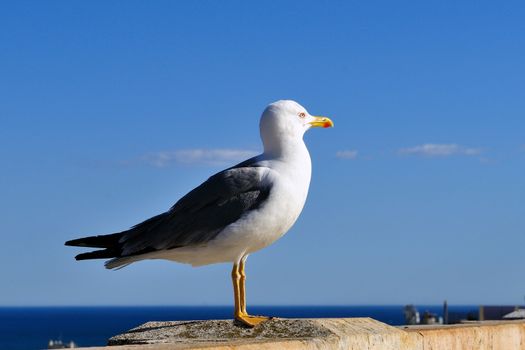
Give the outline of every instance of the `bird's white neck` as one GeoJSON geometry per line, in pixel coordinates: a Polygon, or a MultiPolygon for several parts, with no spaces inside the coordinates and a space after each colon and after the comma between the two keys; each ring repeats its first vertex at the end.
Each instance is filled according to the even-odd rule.
{"type": "Polygon", "coordinates": [[[303,162],[307,160],[310,164],[310,155],[304,142],[301,137],[300,139],[287,140],[284,142],[280,142],[282,141],[277,139],[271,140],[263,140],[264,148],[264,154],[266,159],[270,159],[281,160],[287,162],[292,162],[299,161],[303,162]]]}
{"type": "Polygon", "coordinates": [[[307,195],[311,177],[311,159],[307,148],[303,140],[304,132],[308,129],[293,127],[293,124],[280,124],[270,119],[261,119],[261,137],[264,147],[263,158],[271,163],[272,169],[278,172],[288,187],[294,188],[294,192],[301,195],[298,196],[301,208],[307,195]]]}
{"type": "Polygon", "coordinates": [[[311,159],[307,148],[302,139],[297,139],[295,140],[288,140],[287,142],[276,147],[272,145],[274,147],[267,147],[266,143],[264,144],[265,148],[263,155],[264,159],[272,163],[272,168],[290,180],[294,187],[297,187],[297,192],[302,194],[303,200],[306,199],[311,177],[311,159]]]}

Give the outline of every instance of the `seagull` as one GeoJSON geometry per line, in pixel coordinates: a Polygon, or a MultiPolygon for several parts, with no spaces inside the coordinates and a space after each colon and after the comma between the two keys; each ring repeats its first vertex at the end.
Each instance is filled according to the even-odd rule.
{"type": "Polygon", "coordinates": [[[146,259],[164,259],[197,266],[229,262],[233,263],[232,276],[234,295],[234,318],[246,326],[253,327],[271,317],[249,315],[246,309],[245,266],[247,258],[250,254],[268,246],[284,235],[292,226],[300,215],[306,200],[311,177],[311,158],[302,136],[312,127],[334,127],[333,121],[326,117],[310,115],[304,107],[292,100],[281,100],[267,105],[260,119],[260,133],[264,149],[263,153],[217,173],[184,196],[167,211],[144,221],[127,230],[112,234],[93,236],[67,241],[66,245],[101,249],[76,255],[76,260],[97,259],[110,259],[104,264],[107,269],[121,268],[134,262],[146,259]]]}

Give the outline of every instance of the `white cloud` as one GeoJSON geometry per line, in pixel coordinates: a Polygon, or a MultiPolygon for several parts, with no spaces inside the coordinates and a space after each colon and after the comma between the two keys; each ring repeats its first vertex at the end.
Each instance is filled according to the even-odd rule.
{"type": "Polygon", "coordinates": [[[249,150],[233,149],[182,149],[184,150],[164,151],[145,155],[139,159],[145,163],[158,167],[165,167],[173,163],[186,164],[224,165],[228,165],[234,162],[238,162],[257,155],[258,152],[249,150]]]}
{"type": "Polygon", "coordinates": [[[336,157],[342,159],[348,159],[352,160],[356,159],[358,155],[358,151],[356,150],[341,150],[343,151],[339,151],[336,153],[336,157]]]}
{"type": "Polygon", "coordinates": [[[417,155],[431,157],[443,157],[455,155],[474,156],[482,154],[481,149],[477,148],[472,148],[466,147],[456,144],[424,144],[398,150],[398,153],[404,155],[417,155]]]}

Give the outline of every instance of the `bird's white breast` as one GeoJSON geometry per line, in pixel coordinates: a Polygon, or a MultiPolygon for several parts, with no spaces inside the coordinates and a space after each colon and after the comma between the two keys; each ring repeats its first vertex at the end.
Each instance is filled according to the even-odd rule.
{"type": "Polygon", "coordinates": [[[271,184],[271,189],[268,199],[259,209],[251,211],[235,223],[227,227],[217,238],[217,245],[234,247],[241,256],[261,249],[269,245],[281,237],[288,231],[298,218],[305,204],[311,177],[311,161],[305,146],[304,152],[298,153],[294,157],[286,159],[267,159],[267,167],[260,167],[263,179],[271,184]]]}

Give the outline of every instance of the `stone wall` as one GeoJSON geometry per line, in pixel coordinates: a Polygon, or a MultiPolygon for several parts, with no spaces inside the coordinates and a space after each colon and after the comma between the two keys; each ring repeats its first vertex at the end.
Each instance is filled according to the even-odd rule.
{"type": "Polygon", "coordinates": [[[347,319],[275,319],[260,325],[252,329],[244,328],[229,320],[161,322],[149,322],[126,333],[110,338],[111,347],[89,348],[93,350],[135,350],[202,349],[230,350],[275,349],[343,349],[370,350],[468,350],[478,349],[503,350],[525,349],[525,321],[489,321],[455,325],[445,325],[393,327],[369,318],[351,318],[347,319]]]}

